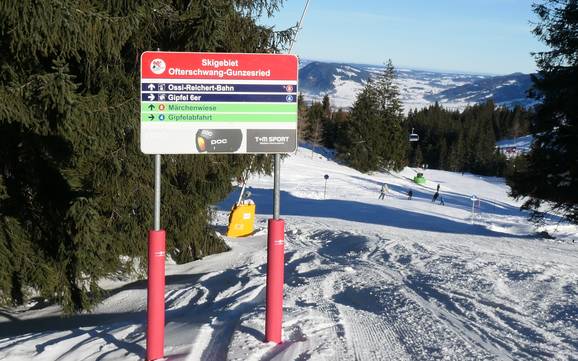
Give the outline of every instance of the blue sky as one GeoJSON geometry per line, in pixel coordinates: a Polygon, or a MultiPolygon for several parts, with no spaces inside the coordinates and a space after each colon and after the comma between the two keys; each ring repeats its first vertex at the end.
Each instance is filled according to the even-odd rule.
{"type": "MultiPolygon", "coordinates": [[[[293,52],[304,58],[345,62],[380,64],[391,58],[396,67],[407,67],[425,69],[463,71],[476,73],[505,74],[516,72],[534,72],[536,68],[531,52],[545,50],[544,46],[531,34],[532,26],[529,22],[536,20],[531,10],[532,0],[336,0],[310,0],[309,9],[302,29],[298,36],[293,52]]],[[[267,24],[282,28],[297,24],[306,0],[287,0],[281,10],[273,18],[263,21],[267,24]]]]}

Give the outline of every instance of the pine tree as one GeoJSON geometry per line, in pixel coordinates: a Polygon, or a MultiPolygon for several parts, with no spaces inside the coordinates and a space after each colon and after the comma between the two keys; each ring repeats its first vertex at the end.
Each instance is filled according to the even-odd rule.
{"type": "Polygon", "coordinates": [[[378,169],[381,160],[378,149],[379,149],[383,140],[382,136],[383,132],[379,111],[377,107],[376,95],[370,80],[368,83],[358,95],[352,107],[349,119],[344,125],[341,132],[341,136],[337,139],[336,146],[338,157],[346,161],[350,166],[363,172],[378,169]]]}
{"type": "Polygon", "coordinates": [[[373,86],[382,127],[383,129],[379,134],[383,134],[382,145],[379,150],[381,158],[381,162],[380,166],[390,169],[399,170],[405,166],[408,143],[406,134],[403,125],[405,119],[403,113],[403,108],[401,102],[399,89],[395,82],[396,76],[393,64],[390,58],[386,64],[384,70],[378,75],[373,83],[369,83],[373,86]]]}
{"type": "MultiPolygon", "coordinates": [[[[0,192],[0,303],[7,304],[24,302],[30,289],[45,298],[61,303],[68,312],[90,308],[102,293],[96,282],[103,277],[131,272],[132,262],[122,257],[146,259],[146,232],[152,223],[153,181],[152,159],[139,151],[139,55],[147,50],[248,52],[273,52],[283,47],[293,30],[279,32],[257,24],[255,18],[278,10],[281,0],[194,0],[185,2],[164,0],[125,1],[63,0],[57,2],[3,1],[0,5],[0,192]]],[[[231,181],[250,164],[250,156],[165,156],[163,163],[163,225],[168,230],[167,251],[178,262],[191,261],[213,252],[225,250],[226,246],[208,226],[211,215],[209,205],[221,200],[231,189],[231,181]]],[[[268,170],[270,158],[261,156],[252,163],[256,170],[268,170]]]]}
{"type": "Polygon", "coordinates": [[[436,169],[447,169],[448,165],[448,148],[447,144],[446,139],[445,137],[441,137],[439,141],[439,147],[437,163],[436,169]]]}
{"type": "Polygon", "coordinates": [[[457,141],[453,145],[451,149],[449,158],[448,163],[448,170],[456,172],[465,170],[464,165],[465,148],[464,139],[460,131],[457,141]]]}
{"type": "Polygon", "coordinates": [[[386,65],[384,71],[377,76],[375,80],[369,79],[363,90],[359,93],[351,111],[350,118],[342,138],[335,141],[339,156],[346,161],[353,167],[361,171],[370,171],[380,169],[388,169],[400,170],[407,162],[407,140],[403,125],[404,120],[403,111],[399,97],[399,91],[395,82],[395,70],[390,59],[386,65]]]}
{"type": "Polygon", "coordinates": [[[541,216],[541,206],[545,203],[565,216],[574,223],[578,222],[578,149],[578,0],[551,0],[537,2],[533,7],[540,20],[533,33],[551,49],[534,55],[540,72],[533,78],[534,86],[533,96],[543,102],[538,106],[536,118],[532,126],[534,142],[531,150],[524,162],[519,163],[525,167],[516,167],[516,172],[509,178],[512,194],[515,198],[528,197],[523,207],[532,210],[534,215],[541,216]]]}
{"type": "Polygon", "coordinates": [[[306,140],[307,126],[307,106],[305,102],[303,94],[299,92],[298,99],[298,136],[299,140],[306,140]]]}
{"type": "Polygon", "coordinates": [[[322,101],[323,115],[324,119],[330,119],[331,117],[331,108],[330,99],[328,95],[327,94],[323,97],[322,101]]]}
{"type": "Polygon", "coordinates": [[[331,120],[326,128],[324,141],[326,146],[332,149],[337,149],[340,139],[345,139],[345,129],[349,120],[349,113],[340,108],[335,112],[333,112],[331,120]]]}
{"type": "Polygon", "coordinates": [[[334,117],[334,113],[332,112],[330,100],[328,95],[325,95],[322,102],[323,112],[322,126],[323,132],[323,145],[328,148],[333,149],[335,148],[335,144],[338,131],[338,122],[337,117],[334,117]]]}
{"type": "Polygon", "coordinates": [[[307,110],[305,130],[304,131],[304,139],[312,143],[313,147],[319,146],[322,142],[323,137],[323,119],[324,113],[322,103],[314,102],[307,110]]]}
{"type": "Polygon", "coordinates": [[[416,147],[411,165],[414,167],[421,167],[423,164],[424,163],[423,156],[420,145],[416,146],[416,147]]]}

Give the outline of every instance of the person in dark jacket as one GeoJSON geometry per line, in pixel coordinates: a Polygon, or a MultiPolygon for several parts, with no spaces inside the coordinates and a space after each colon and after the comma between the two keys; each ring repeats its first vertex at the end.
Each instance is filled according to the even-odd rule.
{"type": "Polygon", "coordinates": [[[413,192],[412,189],[409,189],[408,192],[408,200],[411,200],[413,196],[413,192]]]}
{"type": "Polygon", "coordinates": [[[434,203],[435,203],[439,196],[439,192],[436,192],[433,197],[431,202],[434,203]]]}

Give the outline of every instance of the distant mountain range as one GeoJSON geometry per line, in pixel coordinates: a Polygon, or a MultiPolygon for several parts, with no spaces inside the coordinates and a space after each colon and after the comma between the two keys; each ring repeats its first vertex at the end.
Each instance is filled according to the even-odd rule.
{"type": "MultiPolygon", "coordinates": [[[[483,102],[491,98],[499,105],[508,106],[521,105],[526,107],[536,104],[535,100],[527,98],[527,92],[532,84],[530,75],[519,73],[501,76],[430,71],[410,69],[397,69],[397,78],[405,111],[421,108],[437,102],[448,108],[461,110],[468,105],[483,102]]],[[[301,63],[299,76],[300,90],[308,101],[321,100],[324,95],[328,94],[334,107],[350,107],[353,103],[357,94],[363,87],[369,77],[374,76],[384,68],[382,66],[344,63],[334,63],[305,60],[301,63]]]]}

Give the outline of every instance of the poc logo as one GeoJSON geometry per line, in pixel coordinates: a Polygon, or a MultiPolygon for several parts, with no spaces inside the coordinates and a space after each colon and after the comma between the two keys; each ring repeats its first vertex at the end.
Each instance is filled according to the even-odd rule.
{"type": "Polygon", "coordinates": [[[243,136],[241,129],[200,129],[196,134],[196,141],[195,141],[198,152],[203,153],[205,152],[210,153],[234,153],[239,149],[242,142],[243,136]]]}

